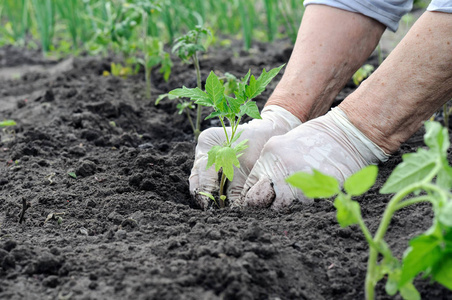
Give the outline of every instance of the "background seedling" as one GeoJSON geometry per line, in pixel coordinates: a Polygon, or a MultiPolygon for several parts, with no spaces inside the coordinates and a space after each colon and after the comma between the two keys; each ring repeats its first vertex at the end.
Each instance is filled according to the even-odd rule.
{"type": "Polygon", "coordinates": [[[261,75],[256,79],[249,71],[239,84],[237,89],[234,93],[235,97],[232,97],[226,94],[224,85],[215,73],[211,72],[206,81],[205,92],[199,88],[183,88],[170,91],[169,94],[179,97],[185,97],[189,98],[197,104],[203,106],[212,107],[214,110],[206,119],[218,117],[223,128],[226,140],[224,144],[213,146],[208,153],[208,159],[207,168],[214,166],[217,173],[221,170],[219,197],[220,207],[225,207],[226,196],[225,192],[226,180],[232,181],[234,174],[234,167],[240,168],[239,158],[247,147],[247,139],[237,142],[243,131],[238,132],[238,126],[243,116],[247,115],[252,118],[260,119],[261,117],[257,106],[253,99],[262,93],[270,82],[279,72],[283,66],[271,70],[268,72],[264,69],[261,75]],[[227,119],[230,130],[227,129],[225,121],[227,119]]]}
{"type": "Polygon", "coordinates": [[[146,98],[151,99],[151,71],[156,65],[161,64],[160,72],[164,74],[164,81],[168,80],[171,72],[172,62],[169,54],[164,51],[163,46],[163,42],[157,38],[149,36],[149,20],[154,10],[158,10],[161,8],[148,1],[138,1],[134,6],[141,14],[141,27],[142,31],[141,42],[141,50],[145,58],[138,58],[137,61],[143,66],[145,71],[146,93],[146,98]]]}
{"type": "MultiPolygon", "coordinates": [[[[201,78],[201,74],[199,60],[199,52],[206,52],[206,38],[211,37],[212,35],[211,31],[204,27],[198,25],[197,27],[186,34],[175,40],[175,43],[172,49],[172,52],[177,54],[179,58],[185,62],[191,61],[195,69],[196,75],[197,88],[202,89],[201,78]]],[[[192,101],[182,101],[176,106],[179,110],[179,115],[185,111],[193,130],[196,141],[201,131],[200,129],[201,123],[202,105],[196,105],[196,122],[194,123],[191,117],[189,110],[194,109],[194,105],[192,101]]],[[[170,96],[168,94],[164,94],[156,99],[156,106],[163,99],[167,97],[171,100],[179,98],[174,95],[170,96]]]]}
{"type": "Polygon", "coordinates": [[[360,227],[369,245],[369,254],[365,288],[366,300],[374,299],[374,292],[377,282],[387,276],[387,282],[385,288],[388,295],[395,295],[398,291],[404,299],[420,299],[420,295],[413,284],[414,278],[422,272],[452,291],[452,169],[447,159],[447,154],[450,144],[447,129],[443,128],[436,122],[427,122],[424,140],[429,149],[420,148],[416,153],[407,154],[403,156],[403,162],[396,167],[380,191],[382,194],[394,193],[385,210],[379,226],[373,237],[362,217],[359,203],[353,200],[352,197],[361,195],[374,185],[378,171],[377,166],[370,166],[365,168],[348,178],[344,184],[345,192],[341,191],[338,181],[334,178],[314,170],[312,174],[298,172],[286,179],[292,185],[301,189],[306,196],[312,198],[326,198],[336,196],[334,204],[337,210],[337,219],[342,228],[356,224],[360,227]],[[423,202],[431,202],[434,213],[431,228],[409,241],[409,246],[401,261],[394,257],[384,237],[393,216],[397,211],[411,205],[423,202]],[[379,254],[384,258],[378,263],[379,254]]]}
{"type": "Polygon", "coordinates": [[[103,76],[107,76],[112,75],[116,77],[126,78],[134,73],[131,67],[129,66],[123,66],[122,64],[118,63],[113,63],[112,61],[110,72],[106,71],[103,72],[103,76]]]}
{"type": "Polygon", "coordinates": [[[13,126],[17,124],[16,123],[14,120],[3,120],[5,121],[0,121],[0,128],[3,127],[13,126]]]}
{"type": "Polygon", "coordinates": [[[356,71],[352,77],[353,81],[356,86],[359,86],[362,81],[371,75],[371,74],[374,70],[374,68],[373,66],[369,64],[366,64],[356,71]]]}

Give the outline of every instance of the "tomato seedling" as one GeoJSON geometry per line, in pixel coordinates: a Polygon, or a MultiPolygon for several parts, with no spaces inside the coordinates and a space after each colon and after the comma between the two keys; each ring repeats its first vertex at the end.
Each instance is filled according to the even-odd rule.
{"type": "Polygon", "coordinates": [[[395,295],[398,291],[404,299],[420,299],[420,295],[413,284],[414,278],[422,272],[452,291],[452,196],[451,192],[452,182],[452,169],[447,159],[447,151],[450,145],[447,129],[443,128],[436,122],[427,122],[424,140],[429,149],[419,148],[416,153],[407,154],[403,155],[403,162],[398,165],[383,186],[379,193],[394,193],[385,210],[377,231],[373,237],[363,220],[359,203],[351,199],[355,196],[360,196],[373,186],[377,177],[378,170],[377,166],[369,166],[349,177],[344,183],[344,193],[336,179],[314,170],[312,174],[301,172],[294,174],[287,179],[288,183],[302,190],[305,195],[310,198],[327,198],[335,196],[334,205],[337,210],[337,219],[341,227],[345,227],[356,224],[360,227],[369,245],[369,255],[365,286],[366,299],[370,300],[374,299],[374,290],[377,283],[387,275],[386,292],[390,295],[395,295]],[[409,246],[401,261],[394,257],[384,238],[392,217],[399,210],[411,205],[427,201],[433,205],[434,217],[431,228],[409,241],[409,246]],[[378,263],[379,253],[384,258],[378,263]],[[414,197],[407,199],[410,194],[414,197]]]}
{"type": "MultiPolygon", "coordinates": [[[[212,34],[210,30],[204,27],[198,25],[196,28],[175,40],[175,43],[172,49],[172,52],[177,54],[180,59],[185,62],[192,62],[196,72],[196,76],[197,88],[202,89],[200,68],[199,61],[199,52],[206,52],[206,38],[212,36],[212,34]]],[[[185,111],[193,130],[196,141],[201,131],[200,129],[202,110],[202,105],[197,105],[196,112],[196,120],[194,124],[188,110],[194,108],[192,101],[181,101],[177,107],[179,110],[179,115],[185,111]]],[[[179,98],[175,95],[163,94],[156,99],[155,106],[163,99],[167,97],[171,100],[179,98]]]]}
{"type": "Polygon", "coordinates": [[[225,86],[215,73],[211,71],[206,81],[205,92],[199,88],[188,88],[184,87],[170,91],[169,95],[189,98],[197,104],[203,106],[211,107],[215,110],[204,119],[218,117],[224,130],[226,140],[224,144],[213,146],[208,153],[208,159],[207,168],[214,166],[217,173],[221,170],[219,197],[220,207],[225,207],[226,196],[225,192],[226,180],[232,181],[234,174],[234,167],[240,168],[239,158],[247,147],[247,139],[237,142],[243,132],[238,130],[239,124],[243,116],[247,115],[252,118],[260,119],[261,117],[257,106],[253,99],[262,93],[270,82],[279,72],[283,66],[280,66],[269,71],[263,70],[261,75],[257,79],[248,72],[238,85],[234,93],[235,97],[225,94],[226,90],[225,86]],[[225,119],[230,127],[229,134],[226,126],[225,119]]]}
{"type": "Polygon", "coordinates": [[[159,38],[155,37],[149,36],[149,19],[153,12],[160,9],[160,7],[148,1],[135,1],[134,4],[128,4],[129,8],[137,12],[141,17],[135,21],[140,22],[141,28],[141,40],[139,45],[143,54],[143,58],[137,56],[136,61],[143,66],[145,71],[146,93],[146,98],[151,99],[151,72],[154,67],[160,64],[161,65],[160,72],[164,74],[164,80],[167,81],[171,73],[172,63],[169,53],[164,51],[163,43],[159,38]]]}

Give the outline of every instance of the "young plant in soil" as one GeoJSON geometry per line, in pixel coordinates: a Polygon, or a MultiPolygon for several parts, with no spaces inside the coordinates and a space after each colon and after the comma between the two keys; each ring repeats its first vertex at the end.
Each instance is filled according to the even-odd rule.
{"type": "MultiPolygon", "coordinates": [[[[210,30],[204,27],[198,25],[195,29],[190,31],[186,34],[175,40],[175,43],[172,49],[172,52],[177,54],[180,59],[185,62],[192,62],[196,72],[196,76],[197,88],[202,89],[200,68],[199,61],[199,53],[207,51],[206,50],[204,38],[211,36],[213,35],[210,30]]],[[[196,141],[201,131],[200,128],[201,123],[202,105],[197,105],[196,112],[196,120],[194,124],[188,110],[193,107],[193,102],[182,102],[178,107],[181,112],[185,111],[192,127],[196,141]]],[[[162,94],[156,101],[156,106],[164,97],[169,97],[171,100],[175,98],[170,96],[167,94],[162,94]]]]}
{"type": "MultiPolygon", "coordinates": [[[[233,181],[234,171],[234,166],[240,168],[239,158],[247,147],[247,139],[237,142],[243,132],[238,130],[239,124],[243,116],[247,115],[252,118],[260,119],[261,117],[257,106],[253,99],[262,93],[270,82],[279,72],[283,66],[271,69],[268,73],[265,68],[257,80],[249,71],[238,85],[237,89],[234,93],[235,97],[232,97],[225,93],[226,89],[222,81],[211,71],[206,81],[205,92],[199,88],[188,88],[184,87],[170,91],[170,95],[189,98],[198,105],[203,106],[211,107],[215,110],[204,119],[218,117],[224,130],[226,140],[224,144],[213,146],[208,153],[208,158],[207,169],[214,165],[216,172],[221,172],[219,196],[219,205],[221,208],[225,207],[226,196],[225,191],[227,180],[233,181]],[[227,129],[227,124],[231,128],[229,133],[227,129]]],[[[212,199],[214,199],[212,195],[208,195],[212,199]]]]}
{"type": "Polygon", "coordinates": [[[337,219],[341,227],[345,227],[356,224],[360,227],[369,245],[369,255],[365,286],[366,299],[371,300],[375,297],[375,287],[378,281],[387,276],[385,288],[388,295],[395,295],[398,291],[404,299],[420,299],[420,295],[414,286],[413,281],[420,272],[430,276],[433,280],[452,290],[452,169],[447,159],[447,154],[450,144],[447,129],[443,128],[436,122],[427,122],[424,140],[429,149],[420,148],[416,153],[407,154],[403,155],[403,162],[396,167],[380,191],[382,194],[394,193],[385,210],[377,231],[373,237],[367,227],[361,214],[360,205],[351,197],[362,195],[373,186],[377,178],[378,168],[374,166],[369,166],[354,174],[344,182],[344,193],[335,178],[323,174],[315,170],[311,174],[300,172],[287,178],[288,183],[302,190],[307,197],[314,198],[327,198],[335,196],[334,205],[337,210],[337,219]],[[401,261],[394,257],[384,237],[393,216],[397,211],[411,205],[423,202],[431,203],[434,213],[433,224],[428,230],[409,241],[409,246],[401,261]],[[382,255],[382,260],[378,262],[378,255],[382,255]]]}
{"type": "Polygon", "coordinates": [[[151,99],[151,72],[154,67],[160,64],[160,73],[163,73],[164,80],[168,81],[171,72],[172,62],[169,53],[165,52],[163,48],[163,43],[159,39],[152,37],[148,37],[143,34],[142,46],[142,50],[144,54],[144,58],[138,58],[137,61],[144,67],[145,71],[146,93],[147,99],[151,99]]]}
{"type": "Polygon", "coordinates": [[[5,121],[0,121],[0,128],[3,127],[13,126],[17,124],[16,123],[14,120],[3,120],[5,121]]]}
{"type": "Polygon", "coordinates": [[[145,71],[146,91],[146,97],[151,100],[151,71],[156,65],[161,64],[160,73],[164,73],[164,80],[168,81],[171,72],[172,62],[169,53],[165,52],[163,48],[163,42],[158,38],[149,36],[149,18],[153,10],[157,9],[158,7],[146,2],[139,1],[137,5],[140,8],[142,16],[141,24],[142,30],[142,42],[141,49],[144,55],[144,59],[138,57],[137,61],[144,66],[145,71]]]}

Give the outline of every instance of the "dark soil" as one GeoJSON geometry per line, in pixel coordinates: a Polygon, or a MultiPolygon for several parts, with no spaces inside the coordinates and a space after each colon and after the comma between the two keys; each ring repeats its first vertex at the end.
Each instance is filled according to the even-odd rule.
{"type": "MultiPolygon", "coordinates": [[[[317,201],[308,205],[295,204],[284,212],[247,209],[199,211],[190,198],[187,179],[193,162],[194,144],[190,127],[185,117],[176,113],[176,104],[168,101],[156,106],[144,98],[143,73],[126,79],[102,76],[102,72],[109,69],[112,58],[96,58],[82,57],[74,60],[70,68],[59,72],[28,72],[19,78],[0,79],[0,119],[13,119],[19,122],[15,129],[1,132],[0,155],[0,299],[362,299],[368,247],[362,235],[356,227],[341,229],[335,219],[335,210],[329,201],[317,201]],[[23,223],[18,224],[24,201],[28,206],[23,223]],[[74,171],[76,178],[69,176],[74,171]]],[[[233,48],[214,51],[201,59],[203,79],[212,68],[218,73],[229,72],[242,77],[250,67],[253,73],[287,62],[292,47],[282,42],[269,47],[260,44],[249,55],[233,48]]],[[[418,205],[398,213],[392,223],[386,241],[400,258],[409,238],[430,227],[432,212],[428,205],[418,205]]],[[[369,228],[374,232],[389,198],[377,193],[384,180],[401,159],[401,155],[423,145],[421,131],[401,147],[401,151],[382,166],[378,184],[359,200],[369,228]]],[[[183,85],[193,87],[196,83],[192,67],[176,62],[169,82],[165,84],[157,70],[153,74],[153,97],[183,85]]],[[[39,54],[9,47],[0,49],[0,69],[33,64],[49,67],[58,62],[43,59],[39,54]]],[[[428,280],[419,278],[415,283],[425,299],[452,299],[452,293],[428,280]]],[[[260,108],[276,84],[277,79],[258,101],[260,108]]],[[[338,97],[339,102],[354,88],[351,82],[338,97]]],[[[378,289],[378,299],[387,299],[382,283],[378,289]]],[[[203,127],[216,126],[215,122],[205,121],[203,127]]]]}

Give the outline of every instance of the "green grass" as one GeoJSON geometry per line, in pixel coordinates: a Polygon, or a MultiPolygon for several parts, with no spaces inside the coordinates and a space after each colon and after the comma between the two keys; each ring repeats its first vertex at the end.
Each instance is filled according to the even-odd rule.
{"type": "Polygon", "coordinates": [[[130,24],[133,12],[129,7],[140,5],[152,5],[156,7],[148,17],[148,35],[159,39],[165,44],[172,44],[173,40],[199,25],[207,26],[215,32],[215,36],[227,35],[243,39],[245,49],[250,49],[255,41],[265,42],[290,36],[293,41],[303,12],[302,0],[286,0],[282,1],[270,0],[226,0],[222,1],[204,0],[82,0],[0,0],[0,45],[11,44],[26,46],[31,41],[30,45],[38,42],[44,52],[74,52],[84,50],[94,54],[105,53],[112,50],[122,53],[127,52],[133,43],[141,39],[140,30],[130,24]]]}

